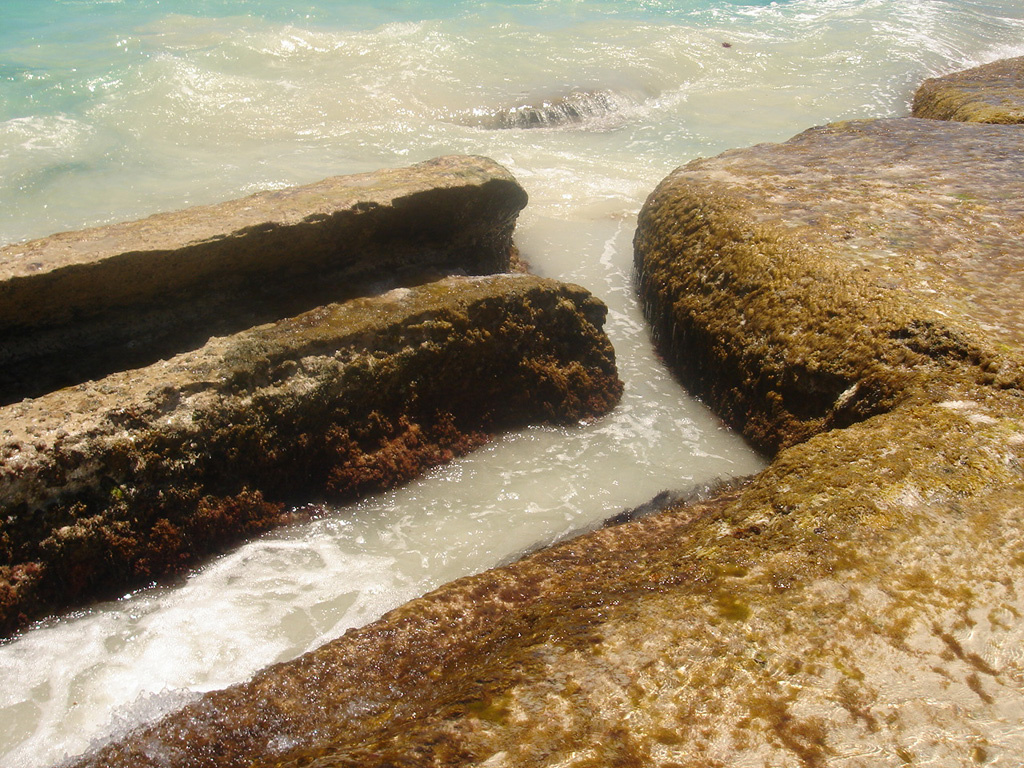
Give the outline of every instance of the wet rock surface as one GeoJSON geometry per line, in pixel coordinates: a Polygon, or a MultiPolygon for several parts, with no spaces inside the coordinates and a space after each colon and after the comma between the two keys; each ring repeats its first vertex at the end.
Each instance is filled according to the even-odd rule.
{"type": "Polygon", "coordinates": [[[621,392],[611,347],[602,330],[606,308],[583,289],[522,274],[485,277],[455,277],[332,305],[228,337],[215,338],[203,347],[142,369],[128,371],[0,408],[0,563],[0,628],[7,631],[37,615],[178,571],[224,545],[287,520],[285,502],[351,498],[394,485],[482,443],[491,431],[532,422],[570,422],[604,413],[616,403],[621,392]]]}
{"type": "Polygon", "coordinates": [[[307,186],[264,192],[239,200],[156,215],[143,220],[66,233],[0,248],[0,403],[7,403],[123,369],[142,366],[205,342],[211,335],[224,335],[356,295],[456,272],[483,274],[507,271],[515,251],[511,240],[516,218],[527,196],[508,171],[487,158],[451,156],[409,167],[327,179],[307,186]]]}
{"type": "Polygon", "coordinates": [[[843,426],[892,408],[915,382],[953,371],[998,388],[1022,387],[1021,350],[1024,341],[1020,297],[1024,292],[1024,133],[1015,127],[904,119],[849,122],[812,129],[783,144],[766,144],[692,162],[670,175],[648,199],[635,239],[640,290],[660,344],[687,384],[757,445],[770,453],[828,427],[843,426]]]}
{"type": "Polygon", "coordinates": [[[912,116],[933,119],[1004,124],[1024,124],[1024,57],[1000,60],[968,70],[926,80],[914,95],[912,116]]]}
{"type": "Polygon", "coordinates": [[[293,662],[269,668],[249,682],[214,694],[84,759],[79,765],[300,766],[487,765],[861,766],[1015,764],[1023,750],[1024,656],[1024,377],[1021,296],[1020,133],[1000,126],[970,126],[909,119],[847,123],[809,131],[782,145],[764,145],[689,164],[664,181],[642,211],[636,240],[639,283],[659,345],[681,376],[775,458],[769,469],[741,486],[581,536],[502,568],[454,582],[293,662]]]}
{"type": "Polygon", "coordinates": [[[1010,763],[1020,752],[1021,623],[1024,410],[1017,396],[976,389],[973,399],[923,402],[808,441],[781,453],[773,467],[749,485],[716,498],[593,533],[497,570],[455,582],[293,662],[269,668],[248,683],[202,697],[196,703],[79,763],[83,765],[296,766],[479,765],[731,765],[749,763],[784,766],[1010,763]]]}

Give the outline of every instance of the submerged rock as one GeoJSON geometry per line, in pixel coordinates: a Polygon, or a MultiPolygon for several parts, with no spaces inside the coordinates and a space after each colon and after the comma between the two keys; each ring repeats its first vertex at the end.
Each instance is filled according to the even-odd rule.
{"type": "Polygon", "coordinates": [[[227,334],[379,288],[451,272],[479,274],[507,271],[514,252],[512,235],[517,215],[526,203],[526,194],[507,170],[484,157],[443,157],[410,167],[328,179],[311,185],[260,193],[243,199],[153,216],[143,220],[54,235],[40,240],[0,248],[0,403],[6,403],[130,367],[138,367],[204,343],[211,335],[227,334]]]}
{"type": "Polygon", "coordinates": [[[916,92],[913,102],[913,117],[934,119],[1004,124],[1024,124],[1024,56],[995,62],[964,71],[926,80],[916,92]]]}
{"type": "Polygon", "coordinates": [[[142,369],[124,372],[0,408],[0,631],[9,632],[28,618],[176,571],[238,539],[286,520],[284,502],[321,496],[339,500],[389,487],[482,443],[490,431],[531,422],[570,422],[609,411],[621,394],[612,348],[602,330],[605,307],[583,289],[521,274],[486,277],[456,277],[327,306],[229,337],[211,339],[204,347],[142,369]]]}
{"type": "Polygon", "coordinates": [[[748,484],[546,548],[506,567],[458,580],[292,662],[270,667],[248,682],[213,694],[75,763],[84,766],[489,766],[726,765],[829,766],[1016,764],[1023,752],[1024,666],[1024,321],[1019,301],[1022,270],[1020,136],[1017,129],[899,120],[849,123],[812,130],[783,145],[760,146],[689,164],[666,179],[644,207],[636,242],[641,288],[661,346],[681,373],[757,442],[776,453],[773,464],[748,484]]]}
{"type": "Polygon", "coordinates": [[[470,125],[494,130],[513,129],[555,128],[578,125],[589,122],[600,125],[623,115],[638,106],[639,100],[628,94],[609,90],[581,91],[577,90],[563,96],[526,103],[500,109],[477,109],[461,117],[462,121],[470,125]]]}

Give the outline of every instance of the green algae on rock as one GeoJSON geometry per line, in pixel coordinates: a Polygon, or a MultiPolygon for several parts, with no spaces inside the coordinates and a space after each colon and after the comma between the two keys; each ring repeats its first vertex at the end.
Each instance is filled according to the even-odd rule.
{"type": "Polygon", "coordinates": [[[388,487],[480,444],[492,430],[537,421],[569,422],[602,414],[615,405],[621,392],[612,349],[602,330],[605,306],[582,289],[522,274],[485,277],[455,277],[324,307],[229,337],[211,339],[204,347],[142,369],[124,372],[0,408],[0,627],[7,633],[30,617],[178,570],[229,542],[284,521],[283,501],[308,500],[311,493],[338,500],[388,487]]]}
{"type": "Polygon", "coordinates": [[[515,253],[512,236],[517,215],[526,203],[526,194],[508,171],[487,158],[454,156],[434,159],[411,167],[330,178],[310,185],[259,193],[242,199],[155,215],[144,220],[58,234],[39,240],[0,248],[0,403],[11,402],[129,367],[139,367],[205,342],[211,336],[228,334],[365,292],[367,285],[394,287],[396,277],[408,282],[451,272],[482,274],[507,271],[515,253]]]}
{"type": "Polygon", "coordinates": [[[891,408],[912,382],[944,370],[969,370],[978,382],[1019,387],[1022,381],[1020,348],[1024,339],[1020,299],[1024,292],[1024,133],[1013,127],[905,119],[846,122],[807,131],[785,143],[759,145],[692,162],[672,173],[650,196],[640,216],[635,242],[640,291],[659,346],[689,386],[760,448],[771,452],[832,426],[842,426],[891,408]]]}
{"type": "Polygon", "coordinates": [[[912,113],[914,117],[956,121],[1007,124],[1024,124],[1024,57],[1000,60],[968,70],[926,80],[915,93],[912,113]]]}

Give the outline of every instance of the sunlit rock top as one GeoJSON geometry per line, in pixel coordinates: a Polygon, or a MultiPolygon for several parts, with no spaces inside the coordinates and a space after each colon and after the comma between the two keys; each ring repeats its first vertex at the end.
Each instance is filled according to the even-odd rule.
{"type": "Polygon", "coordinates": [[[996,61],[968,70],[926,80],[916,92],[913,103],[913,116],[934,119],[1005,124],[1024,124],[1024,57],[996,61]]]}

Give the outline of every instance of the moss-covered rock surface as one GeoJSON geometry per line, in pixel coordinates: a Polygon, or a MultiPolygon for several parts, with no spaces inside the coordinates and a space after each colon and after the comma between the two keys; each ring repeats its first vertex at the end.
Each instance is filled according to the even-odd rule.
{"type": "Polygon", "coordinates": [[[450,156],[408,167],[326,179],[310,185],[259,193],[242,199],[155,215],[147,219],[70,232],[0,248],[0,403],[7,403],[124,369],[142,366],[201,344],[212,335],[224,335],[367,292],[450,273],[485,274],[507,271],[515,255],[512,237],[517,216],[528,196],[507,170],[485,157],[450,156]]]}
{"type": "Polygon", "coordinates": [[[124,372],[0,408],[0,627],[7,632],[30,617],[178,570],[230,542],[285,521],[285,502],[321,497],[345,499],[391,486],[482,443],[492,430],[532,422],[568,422],[605,413],[617,402],[621,390],[610,345],[602,330],[606,308],[582,289],[524,275],[455,277],[332,305],[229,337],[215,338],[202,348],[141,369],[124,372]]]}
{"type": "Polygon", "coordinates": [[[996,61],[968,70],[926,80],[915,94],[913,102],[913,116],[934,119],[1003,124],[1024,124],[1024,57],[996,61]]]}
{"type": "Polygon", "coordinates": [[[830,427],[846,425],[893,408],[907,393],[940,375],[952,375],[1005,390],[1022,388],[1024,260],[1024,133],[1018,127],[954,123],[906,118],[849,122],[811,129],[783,144],[765,144],[690,163],[672,173],[647,200],[635,239],[640,290],[660,346],[688,385],[754,443],[769,453],[830,427]]]}
{"type": "Polygon", "coordinates": [[[77,764],[95,766],[430,766],[677,765],[866,766],[1012,764],[1024,746],[1020,732],[1024,588],[1024,410],[1018,397],[981,388],[968,398],[920,402],[788,449],[753,483],[715,499],[584,536],[500,569],[454,582],[293,662],[270,667],[245,684],[204,696],[188,707],[77,764]]]}
{"type": "Polygon", "coordinates": [[[760,146],[689,164],[664,180],[642,211],[636,241],[639,284],[661,349],[683,379],[775,459],[762,474],[717,496],[579,537],[502,568],[454,582],[293,662],[270,667],[245,684],[201,697],[189,707],[81,760],[82,766],[516,766],[906,766],[1017,765],[1024,750],[1024,654],[1024,387],[1022,294],[1021,135],[1017,129],[907,119],[848,123],[807,131],[786,144],[760,146]]]}

